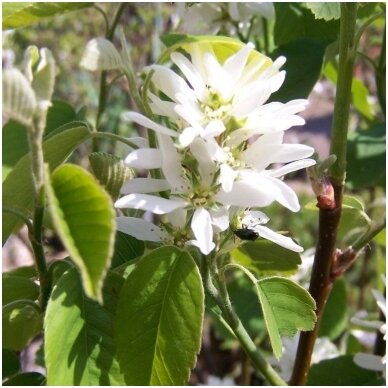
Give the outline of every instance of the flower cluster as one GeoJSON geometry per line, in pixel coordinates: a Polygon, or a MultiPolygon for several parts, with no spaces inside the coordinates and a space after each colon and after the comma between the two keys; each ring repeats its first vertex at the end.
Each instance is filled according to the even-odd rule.
{"type": "Polygon", "coordinates": [[[179,28],[183,32],[191,34],[216,34],[222,30],[226,30],[228,35],[236,36],[238,29],[245,37],[249,31],[254,36],[260,36],[262,33],[262,19],[270,21],[275,19],[275,10],[272,2],[232,2],[226,3],[221,2],[217,3],[195,3],[188,6],[184,3],[177,3],[177,12],[181,21],[179,28]]]}
{"type": "Polygon", "coordinates": [[[282,57],[273,62],[267,57],[254,50],[251,44],[244,45],[240,50],[221,61],[210,44],[197,42],[185,45],[185,53],[175,52],[171,54],[172,67],[164,65],[152,65],[148,71],[152,71],[153,93],[148,93],[149,105],[153,113],[169,124],[162,125],[136,112],[126,112],[125,118],[154,131],[159,148],[151,147],[146,141],[126,157],[125,162],[130,167],[150,170],[161,169],[164,178],[149,177],[133,179],[125,183],[120,193],[125,194],[115,204],[116,208],[140,209],[162,216],[159,226],[139,218],[122,216],[117,219],[118,229],[143,240],[184,245],[189,244],[197,246],[203,254],[209,254],[220,242],[221,237],[231,224],[236,228],[250,228],[260,236],[295,251],[303,250],[290,238],[274,232],[262,224],[268,223],[268,217],[262,212],[250,212],[250,208],[265,207],[276,201],[294,212],[299,210],[298,198],[294,192],[282,179],[285,174],[313,165],[316,161],[306,158],[313,154],[314,149],[305,145],[283,143],[284,131],[295,125],[304,125],[304,120],[297,115],[307,104],[307,100],[294,100],[287,103],[267,102],[271,94],[279,89],[285,79],[285,72],[279,70],[286,60],[282,57]]]}

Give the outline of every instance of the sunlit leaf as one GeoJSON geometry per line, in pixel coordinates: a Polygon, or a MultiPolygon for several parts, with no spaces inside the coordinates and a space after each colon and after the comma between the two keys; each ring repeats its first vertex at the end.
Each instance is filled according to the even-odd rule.
{"type": "Polygon", "coordinates": [[[93,3],[85,3],[80,2],[78,3],[60,2],[56,3],[50,2],[37,2],[33,3],[23,2],[6,2],[2,4],[2,25],[3,29],[17,28],[27,26],[38,22],[45,18],[66,13],[67,12],[91,6],[93,3]]]}
{"type": "Polygon", "coordinates": [[[204,306],[204,296],[202,284],[197,266],[189,254],[175,247],[160,247],[141,259],[125,281],[118,304],[116,322],[116,333],[117,355],[127,385],[185,385],[189,378],[191,368],[195,365],[196,357],[200,347],[204,306]]]}
{"type": "Polygon", "coordinates": [[[52,173],[50,178],[46,176],[46,187],[50,212],[57,232],[61,238],[72,259],[80,269],[86,294],[91,298],[101,301],[101,293],[102,283],[110,263],[113,252],[115,228],[114,212],[111,200],[104,190],[98,185],[93,176],[80,167],[75,165],[66,164],[59,167],[52,173]]]}
{"type": "Polygon", "coordinates": [[[115,347],[113,339],[113,323],[117,300],[123,280],[116,274],[108,273],[103,290],[103,306],[89,299],[84,293],[81,280],[78,271],[74,268],[67,271],[56,284],[48,304],[45,320],[45,355],[47,370],[47,377],[48,385],[64,385],[73,386],[82,385],[95,386],[124,385],[115,356],[115,347]]]}
{"type": "Polygon", "coordinates": [[[347,166],[348,165],[346,181],[347,186],[352,189],[358,189],[368,187],[372,187],[377,185],[385,187],[386,166],[385,162],[386,156],[386,135],[385,122],[374,126],[366,130],[359,130],[349,134],[348,139],[347,166]]]}
{"type": "MultiPolygon", "coordinates": [[[[27,215],[31,215],[33,207],[33,190],[31,174],[31,166],[30,155],[28,154],[21,158],[14,168],[9,174],[3,183],[3,208],[10,208],[16,209],[27,215]]],[[[55,168],[66,160],[66,159],[76,147],[90,137],[90,131],[86,126],[82,126],[78,123],[76,127],[71,128],[56,135],[44,142],[43,147],[44,157],[51,169],[55,168]]],[[[19,219],[11,213],[3,213],[3,217],[2,230],[4,243],[12,232],[16,232],[22,225],[19,219]]]]}
{"type": "Polygon", "coordinates": [[[307,2],[306,4],[308,8],[312,11],[316,18],[317,19],[323,19],[327,21],[330,20],[335,19],[339,19],[341,15],[341,11],[340,4],[339,2],[307,2]]]}
{"type": "Polygon", "coordinates": [[[121,57],[119,53],[113,44],[109,40],[102,38],[95,38],[88,42],[84,54],[83,54],[80,65],[84,68],[90,71],[97,71],[117,69],[121,68],[123,65],[121,57]]]}
{"type": "Polygon", "coordinates": [[[289,279],[278,277],[272,277],[257,281],[256,286],[266,325],[275,357],[279,359],[283,351],[282,347],[281,336],[288,336],[292,337],[296,334],[298,330],[307,331],[312,330],[315,324],[316,318],[314,311],[315,309],[315,301],[305,289],[289,279]]]}
{"type": "Polygon", "coordinates": [[[20,300],[11,303],[4,306],[2,312],[2,346],[7,349],[17,351],[21,351],[42,329],[42,316],[39,307],[34,302],[26,300],[20,300]]]}

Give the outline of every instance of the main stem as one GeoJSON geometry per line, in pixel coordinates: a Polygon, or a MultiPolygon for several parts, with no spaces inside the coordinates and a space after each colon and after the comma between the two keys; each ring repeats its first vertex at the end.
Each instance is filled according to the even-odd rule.
{"type": "Polygon", "coordinates": [[[353,73],[353,68],[356,49],[354,40],[356,23],[357,3],[341,3],[341,13],[339,47],[339,64],[336,99],[334,109],[331,148],[331,153],[337,156],[336,163],[329,169],[329,177],[334,189],[335,199],[335,209],[320,209],[318,237],[309,290],[316,303],[317,322],[313,330],[309,332],[302,332],[300,337],[292,376],[289,385],[305,385],[311,361],[313,351],[325,305],[331,290],[334,279],[331,275],[331,270],[336,253],[335,247],[337,232],[341,214],[343,192],[346,170],[347,135],[351,97],[351,89],[353,73]]]}
{"type": "Polygon", "coordinates": [[[51,287],[47,267],[43,245],[42,229],[45,201],[44,180],[44,160],[42,142],[44,127],[40,120],[36,120],[29,132],[29,142],[31,153],[31,171],[33,180],[34,192],[34,206],[33,225],[32,230],[29,228],[29,239],[30,239],[34,255],[35,264],[37,269],[40,287],[40,303],[42,310],[45,310],[50,293],[51,287]]]}
{"type": "Polygon", "coordinates": [[[204,258],[203,262],[203,275],[205,286],[207,292],[221,309],[224,318],[240,343],[244,351],[251,360],[254,367],[274,386],[286,386],[287,384],[277,373],[261,354],[237,315],[233,310],[226,286],[224,280],[215,272],[215,268],[211,274],[207,260],[212,260],[208,258],[204,258]]]}

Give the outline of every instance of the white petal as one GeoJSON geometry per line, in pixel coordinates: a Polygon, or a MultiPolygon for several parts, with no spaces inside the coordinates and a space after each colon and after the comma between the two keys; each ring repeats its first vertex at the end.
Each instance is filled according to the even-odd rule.
{"type": "Polygon", "coordinates": [[[303,248],[295,243],[291,238],[284,236],[273,231],[267,227],[259,225],[254,228],[257,233],[262,237],[271,241],[287,249],[289,249],[296,252],[303,252],[303,248]]]}
{"type": "Polygon", "coordinates": [[[209,122],[209,123],[206,127],[202,135],[202,137],[206,137],[204,138],[211,137],[216,137],[218,136],[225,131],[225,126],[222,120],[213,120],[209,122]]]}
{"type": "Polygon", "coordinates": [[[170,185],[173,193],[177,193],[186,192],[191,189],[190,183],[182,176],[183,172],[181,162],[181,158],[175,147],[173,142],[170,137],[158,134],[157,136],[158,140],[158,144],[160,148],[162,156],[162,169],[164,176],[170,185]]]}
{"type": "Polygon", "coordinates": [[[155,214],[164,214],[169,213],[174,210],[181,207],[185,207],[185,202],[177,199],[173,200],[163,198],[156,196],[145,194],[131,194],[124,196],[115,202],[115,208],[127,208],[140,209],[151,212],[155,214]]]}
{"type": "Polygon", "coordinates": [[[170,189],[170,185],[167,181],[162,179],[144,178],[137,178],[126,181],[120,191],[121,194],[140,193],[150,193],[164,191],[170,189]]]}
{"type": "Polygon", "coordinates": [[[209,212],[203,208],[199,208],[195,210],[192,220],[191,227],[197,241],[191,243],[194,245],[198,246],[201,252],[206,255],[210,253],[215,247],[213,240],[213,232],[211,222],[211,218],[209,212]]]}
{"type": "Polygon", "coordinates": [[[264,213],[256,210],[257,211],[249,211],[243,218],[241,222],[245,225],[248,226],[255,226],[259,224],[261,225],[266,224],[269,220],[268,216],[264,213]]]}
{"type": "Polygon", "coordinates": [[[203,55],[203,61],[207,71],[208,77],[208,82],[210,86],[220,93],[224,100],[229,100],[232,96],[233,91],[230,78],[227,73],[219,63],[217,59],[214,54],[208,52],[203,55]]]}
{"type": "MultiPolygon", "coordinates": [[[[224,70],[230,75],[233,81],[237,81],[240,77],[246,64],[248,57],[254,46],[252,43],[248,43],[234,55],[229,57],[225,62],[223,66],[224,70]]],[[[233,3],[228,3],[231,4],[233,3]]]]}
{"type": "Polygon", "coordinates": [[[274,193],[269,190],[265,187],[258,185],[253,186],[249,183],[245,181],[236,181],[233,186],[232,190],[229,193],[222,190],[216,195],[216,200],[223,204],[241,207],[261,207],[270,205],[275,200],[274,193]]]}
{"type": "Polygon", "coordinates": [[[378,306],[385,316],[386,316],[386,300],[384,296],[379,290],[373,289],[372,288],[372,293],[376,301],[378,306]]]}
{"type": "Polygon", "coordinates": [[[201,128],[199,124],[203,119],[204,115],[195,102],[190,102],[184,101],[184,96],[181,94],[177,94],[177,98],[180,104],[177,104],[174,108],[175,112],[184,120],[192,126],[201,128]]]}
{"type": "Polygon", "coordinates": [[[220,167],[220,172],[219,181],[221,184],[222,188],[225,192],[229,192],[232,190],[233,184],[235,180],[238,175],[238,171],[233,170],[230,166],[226,164],[222,164],[220,167]]]}
{"type": "Polygon", "coordinates": [[[141,137],[132,137],[127,139],[131,141],[131,142],[138,146],[138,148],[149,148],[149,146],[148,139],[141,137]]]}
{"type": "Polygon", "coordinates": [[[385,370],[385,366],[382,361],[382,357],[380,356],[370,354],[360,353],[356,353],[353,359],[355,364],[362,368],[378,372],[381,372],[385,370]]]}
{"type": "Polygon", "coordinates": [[[149,222],[139,218],[131,217],[116,217],[117,230],[123,233],[128,234],[140,240],[159,242],[165,241],[169,239],[169,235],[163,230],[159,227],[149,222]]]}
{"type": "Polygon", "coordinates": [[[220,163],[226,162],[229,158],[228,154],[221,148],[215,139],[211,137],[204,139],[205,143],[206,143],[206,147],[212,159],[212,160],[216,161],[220,163]]]}
{"type": "Polygon", "coordinates": [[[151,169],[160,168],[162,165],[161,153],[159,149],[149,148],[145,148],[141,149],[138,149],[131,152],[125,159],[125,164],[130,167],[136,168],[147,169],[151,169]]]}
{"type": "Polygon", "coordinates": [[[279,179],[268,176],[263,179],[265,186],[269,191],[273,191],[275,199],[281,204],[289,209],[294,212],[300,211],[300,207],[297,195],[295,193],[288,185],[279,179]]]}
{"type": "Polygon", "coordinates": [[[213,161],[211,157],[210,152],[207,145],[208,144],[204,139],[200,138],[196,138],[190,145],[190,150],[193,156],[197,159],[198,163],[198,167],[202,180],[203,185],[208,186],[206,185],[211,185],[212,182],[217,169],[216,165],[213,161]]]}
{"type": "Polygon", "coordinates": [[[225,231],[229,226],[229,212],[227,208],[223,207],[217,210],[210,210],[211,220],[213,226],[215,231],[220,232],[225,231]]]}
{"type": "Polygon", "coordinates": [[[185,80],[173,71],[167,67],[162,65],[153,65],[150,67],[154,70],[154,74],[152,76],[152,81],[158,89],[159,89],[172,100],[176,102],[175,97],[177,93],[182,93],[194,100],[195,96],[193,91],[188,85],[185,80]]]}
{"type": "Polygon", "coordinates": [[[149,97],[151,101],[149,105],[153,113],[159,115],[169,117],[175,120],[179,119],[179,117],[177,113],[176,113],[174,109],[176,105],[176,103],[169,101],[164,101],[162,100],[157,96],[149,92],[148,97],[149,97]]]}
{"type": "Polygon", "coordinates": [[[277,169],[271,170],[271,176],[274,177],[281,177],[291,172],[306,168],[316,164],[316,161],[312,159],[302,159],[304,160],[299,160],[288,164],[277,169]]]}
{"type": "Polygon", "coordinates": [[[171,54],[171,59],[179,68],[185,76],[188,81],[193,88],[195,92],[198,99],[202,101],[204,99],[206,90],[206,85],[199,72],[187,58],[180,53],[175,52],[171,54]]]}
{"type": "Polygon", "coordinates": [[[154,130],[155,132],[174,137],[175,137],[179,136],[177,132],[170,129],[154,122],[148,118],[136,112],[134,112],[130,111],[123,114],[122,117],[123,119],[128,121],[132,121],[147,128],[154,130]]]}
{"type": "Polygon", "coordinates": [[[199,134],[199,132],[200,132],[198,128],[188,127],[186,128],[185,128],[179,137],[179,143],[181,147],[186,147],[190,145],[193,141],[199,134]]]}
{"type": "Polygon", "coordinates": [[[182,228],[185,226],[187,215],[187,210],[183,208],[179,208],[175,210],[168,214],[168,218],[171,224],[176,228],[182,228]]]}

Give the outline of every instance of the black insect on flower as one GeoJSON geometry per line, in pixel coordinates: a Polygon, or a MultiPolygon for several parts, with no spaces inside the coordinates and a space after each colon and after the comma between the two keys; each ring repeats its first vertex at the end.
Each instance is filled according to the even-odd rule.
{"type": "Polygon", "coordinates": [[[259,236],[259,235],[255,230],[251,229],[246,225],[242,224],[242,227],[233,231],[236,236],[238,237],[242,240],[251,241],[255,241],[259,236]]]}

